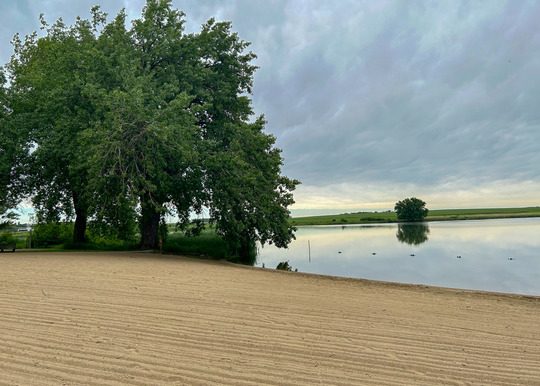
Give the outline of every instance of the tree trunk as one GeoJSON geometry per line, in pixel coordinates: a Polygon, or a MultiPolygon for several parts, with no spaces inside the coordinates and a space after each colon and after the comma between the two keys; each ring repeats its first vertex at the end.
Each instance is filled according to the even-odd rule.
{"type": "Polygon", "coordinates": [[[74,227],[73,236],[73,240],[74,244],[82,244],[86,242],[86,238],[85,234],[87,226],[87,212],[88,208],[84,204],[84,200],[79,200],[77,195],[73,193],[73,200],[76,217],[74,227]]]}
{"type": "Polygon", "coordinates": [[[76,216],[75,225],[74,223],[73,240],[74,244],[83,244],[86,240],[85,231],[86,233],[87,221],[87,217],[85,214],[81,214],[77,213],[76,216]]]}
{"type": "Polygon", "coordinates": [[[255,245],[254,241],[248,238],[242,238],[238,253],[239,260],[241,264],[250,265],[254,265],[256,260],[256,256],[255,245]]]}
{"type": "Polygon", "coordinates": [[[139,245],[141,249],[153,249],[158,248],[159,225],[161,217],[161,213],[156,210],[155,206],[150,203],[146,195],[141,197],[142,208],[141,229],[141,241],[139,245]]]}

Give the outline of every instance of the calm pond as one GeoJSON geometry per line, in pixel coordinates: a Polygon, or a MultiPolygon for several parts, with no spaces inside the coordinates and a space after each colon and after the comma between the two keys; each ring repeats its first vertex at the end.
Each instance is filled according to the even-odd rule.
{"type": "Polygon", "coordinates": [[[479,290],[535,295],[540,295],[540,218],[473,220],[461,221],[429,222],[418,224],[386,224],[331,226],[313,226],[299,227],[295,239],[287,249],[279,249],[268,245],[260,249],[256,265],[274,269],[281,261],[288,261],[291,266],[301,272],[387,281],[479,290]]]}

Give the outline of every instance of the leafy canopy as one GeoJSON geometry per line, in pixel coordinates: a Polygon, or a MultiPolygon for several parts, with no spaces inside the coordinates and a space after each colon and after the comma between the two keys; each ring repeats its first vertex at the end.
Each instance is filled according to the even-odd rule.
{"type": "Polygon", "coordinates": [[[407,198],[396,203],[394,209],[396,211],[398,220],[411,221],[422,221],[426,217],[428,213],[428,209],[425,207],[426,203],[420,199],[414,197],[410,198],[407,198]]]}
{"type": "Polygon", "coordinates": [[[200,33],[184,34],[185,13],[173,8],[170,0],[147,0],[140,19],[134,20],[130,29],[126,29],[126,15],[123,10],[109,24],[99,7],[92,8],[92,21],[78,19],[73,26],[66,26],[60,19],[50,27],[41,17],[46,36],[39,38],[34,33],[23,40],[14,37],[15,54],[7,67],[11,80],[12,117],[18,120],[27,145],[32,147],[24,176],[26,187],[43,221],[54,221],[75,216],[74,242],[83,241],[88,219],[96,228],[125,240],[136,233],[135,224],[139,224],[141,248],[157,247],[159,226],[167,212],[177,217],[182,227],[187,228],[192,213],[200,213],[206,207],[218,233],[224,237],[232,253],[246,258],[255,241],[286,247],[293,237],[295,228],[288,223],[289,207],[293,202],[292,192],[299,182],[281,175],[283,160],[272,135],[264,133],[264,116],[254,117],[250,98],[256,66],[251,63],[256,56],[247,50],[249,43],[241,40],[231,29],[231,23],[211,20],[202,25],[200,33]]]}

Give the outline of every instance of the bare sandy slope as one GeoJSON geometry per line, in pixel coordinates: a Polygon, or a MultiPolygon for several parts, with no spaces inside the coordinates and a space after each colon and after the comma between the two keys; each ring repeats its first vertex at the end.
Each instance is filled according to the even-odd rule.
{"type": "Polygon", "coordinates": [[[258,384],[339,385],[379,384],[406,385],[431,384],[529,384],[540,385],[540,298],[494,294],[344,279],[244,267],[225,263],[139,253],[28,253],[0,254],[0,385],[59,385],[258,384]]]}

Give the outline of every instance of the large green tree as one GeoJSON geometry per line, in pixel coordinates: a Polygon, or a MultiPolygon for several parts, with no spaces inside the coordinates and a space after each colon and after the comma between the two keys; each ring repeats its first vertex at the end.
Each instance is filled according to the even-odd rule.
{"type": "Polygon", "coordinates": [[[9,224],[11,220],[15,219],[16,215],[10,211],[17,203],[20,198],[20,181],[17,170],[21,164],[21,159],[24,155],[24,137],[21,132],[17,131],[13,121],[12,112],[8,95],[9,90],[6,87],[6,78],[3,69],[0,67],[0,228],[5,225],[9,224]]]}
{"type": "Polygon", "coordinates": [[[428,210],[424,201],[415,197],[411,197],[397,202],[394,208],[397,214],[397,218],[400,220],[411,221],[421,221],[428,215],[428,210]]]}
{"type": "Polygon", "coordinates": [[[273,147],[276,138],[263,132],[265,122],[263,116],[252,123],[240,123],[228,128],[234,135],[229,144],[211,158],[208,177],[211,200],[211,218],[216,224],[217,232],[224,237],[232,253],[239,257],[241,262],[250,263],[254,257],[254,245],[256,241],[273,244],[279,247],[286,247],[294,236],[292,232],[296,229],[287,222],[290,214],[287,208],[293,203],[292,191],[299,182],[280,175],[282,160],[279,149],[273,147]]]}
{"type": "Polygon", "coordinates": [[[122,75],[117,89],[100,98],[109,112],[106,118],[93,133],[110,141],[94,140],[96,154],[94,168],[111,183],[96,185],[109,187],[100,202],[108,202],[108,197],[124,198],[128,192],[138,204],[141,217],[141,247],[156,247],[158,224],[164,212],[171,209],[183,224],[189,220],[189,213],[206,207],[210,208],[211,219],[228,242],[231,252],[245,257],[249,248],[255,241],[272,242],[285,247],[293,236],[293,229],[288,223],[288,206],[293,202],[291,192],[298,182],[280,175],[281,158],[279,150],[274,148],[274,137],[263,133],[264,121],[262,117],[250,122],[253,113],[249,96],[256,67],[250,63],[256,55],[245,51],[249,44],[239,39],[228,22],[217,23],[212,19],[205,23],[198,34],[183,34],[184,14],[172,8],[169,1],[147,1],[140,20],[134,21],[131,31],[122,31],[117,22],[114,35],[106,36],[104,40],[116,41],[120,38],[123,43],[133,46],[133,50],[127,49],[115,72],[122,75]]]}
{"type": "Polygon", "coordinates": [[[92,154],[90,161],[98,211],[102,219],[112,224],[121,223],[127,211],[136,209],[139,216],[142,248],[153,248],[157,246],[159,224],[165,212],[172,211],[183,222],[188,222],[190,210],[201,210],[203,177],[199,164],[196,142],[201,136],[196,116],[205,114],[200,105],[192,105],[193,97],[186,92],[189,88],[182,70],[185,65],[182,55],[184,14],[172,8],[169,1],[148,1],[143,11],[141,19],[135,20],[131,30],[125,30],[125,16],[122,12],[104,31],[98,40],[98,45],[102,50],[108,67],[113,71],[110,76],[115,77],[113,89],[109,83],[94,85],[93,92],[103,119],[96,121],[87,133],[92,154]]]}
{"type": "Polygon", "coordinates": [[[263,132],[265,121],[263,116],[251,121],[253,112],[249,95],[252,91],[253,77],[256,67],[251,63],[256,54],[246,51],[250,44],[241,40],[236,33],[231,32],[231,22],[216,22],[212,19],[203,25],[199,34],[190,36],[188,46],[191,52],[199,53],[191,60],[200,76],[190,82],[193,92],[197,97],[193,102],[208,105],[205,115],[201,116],[198,123],[202,130],[204,140],[202,144],[202,163],[206,177],[205,190],[212,220],[216,225],[217,232],[225,238],[232,253],[240,257],[242,262],[249,262],[256,241],[274,243],[281,247],[286,246],[293,236],[294,229],[288,222],[289,212],[287,208],[293,201],[291,192],[299,182],[280,175],[282,162],[280,150],[273,147],[275,138],[263,132]]]}
{"type": "Polygon", "coordinates": [[[134,20],[127,30],[125,12],[121,12],[108,25],[98,7],[92,10],[92,22],[78,19],[74,26],[66,27],[60,20],[51,27],[44,24],[48,35],[38,39],[35,34],[23,42],[15,40],[15,55],[10,64],[14,91],[21,101],[17,113],[28,113],[29,142],[35,147],[28,172],[35,203],[46,220],[57,220],[61,215],[76,216],[74,241],[82,241],[88,217],[124,238],[128,236],[135,221],[139,220],[142,248],[157,247],[159,225],[167,211],[176,216],[183,225],[189,222],[190,214],[208,208],[218,231],[227,241],[232,253],[246,258],[248,249],[257,241],[286,246],[293,236],[293,227],[288,224],[288,206],[293,203],[292,192],[298,182],[281,175],[282,153],[274,147],[275,137],[264,133],[264,117],[253,118],[250,96],[256,66],[251,63],[255,55],[245,50],[249,45],[232,32],[230,23],[210,20],[202,26],[200,33],[184,34],[184,13],[173,8],[170,0],[147,0],[140,19],[134,20]]]}
{"type": "Polygon", "coordinates": [[[42,27],[46,32],[45,37],[37,38],[37,34],[27,36],[24,42],[16,36],[13,41],[15,53],[8,67],[10,73],[13,113],[17,120],[18,128],[28,133],[27,141],[33,148],[26,172],[27,177],[26,182],[28,190],[33,194],[33,201],[41,221],[59,221],[62,217],[75,218],[75,223],[73,239],[75,243],[84,242],[89,208],[88,176],[85,164],[84,150],[80,138],[80,133],[87,129],[89,124],[95,117],[95,106],[85,93],[90,74],[96,72],[100,64],[94,60],[95,31],[103,20],[104,15],[95,7],[93,11],[93,22],[80,19],[71,27],[65,26],[60,19],[50,27],[41,17],[42,27]]]}

